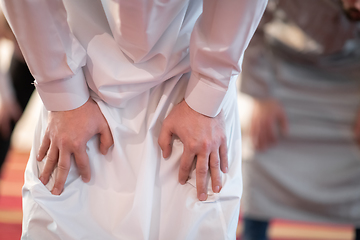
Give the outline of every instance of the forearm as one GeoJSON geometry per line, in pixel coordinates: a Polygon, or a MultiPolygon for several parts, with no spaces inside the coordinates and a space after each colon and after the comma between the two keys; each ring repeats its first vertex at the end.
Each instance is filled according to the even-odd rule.
{"type": "Polygon", "coordinates": [[[259,23],[266,6],[267,0],[209,0],[204,2],[203,13],[195,26],[191,37],[190,50],[191,63],[192,73],[186,93],[185,99],[189,106],[198,112],[208,116],[215,117],[220,111],[222,106],[222,102],[229,86],[231,79],[235,80],[237,75],[241,72],[241,64],[244,52],[256,28],[259,23]]]}
{"type": "Polygon", "coordinates": [[[80,106],[87,101],[89,94],[84,76],[81,67],[85,65],[85,60],[86,52],[71,32],[67,22],[67,13],[61,0],[53,0],[49,1],[43,0],[25,0],[21,1],[7,0],[2,0],[1,3],[5,15],[12,29],[24,56],[35,79],[35,84],[42,99],[47,109],[56,111],[73,109],[80,106]]]}

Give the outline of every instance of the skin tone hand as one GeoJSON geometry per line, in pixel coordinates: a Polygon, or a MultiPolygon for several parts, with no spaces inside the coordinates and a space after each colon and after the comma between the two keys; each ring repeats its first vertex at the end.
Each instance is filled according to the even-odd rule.
{"type": "Polygon", "coordinates": [[[163,153],[163,157],[166,158],[170,156],[172,148],[172,135],[177,135],[184,145],[184,151],[180,159],[179,182],[185,184],[191,171],[196,156],[197,157],[196,168],[196,180],[197,196],[200,201],[205,201],[207,198],[207,175],[209,170],[212,182],[212,189],[216,194],[222,189],[221,172],[227,173],[228,169],[227,146],[224,117],[222,112],[213,118],[205,116],[191,109],[184,100],[176,105],[164,121],[158,141],[163,153]]]}
{"type": "Polygon", "coordinates": [[[43,171],[40,175],[41,181],[45,186],[48,182],[51,174],[57,165],[58,171],[55,180],[54,186],[51,192],[55,195],[60,195],[63,190],[70,168],[70,161],[71,155],[73,155],[79,172],[84,182],[89,182],[91,173],[88,156],[86,152],[86,144],[94,135],[99,134],[100,140],[100,152],[105,155],[110,147],[113,145],[113,139],[107,122],[96,103],[90,98],[85,104],[76,109],[68,111],[50,112],[48,118],[48,126],[37,156],[37,160],[42,161],[46,155],[47,159],[43,171]]]}
{"type": "Polygon", "coordinates": [[[278,136],[276,132],[276,128],[278,127],[282,135],[286,135],[288,131],[288,122],[285,114],[281,105],[275,100],[271,99],[265,100],[255,100],[255,102],[251,118],[250,129],[250,135],[254,146],[256,150],[263,151],[275,144],[277,140],[278,136]]]}
{"type": "Polygon", "coordinates": [[[16,101],[7,101],[3,100],[0,105],[0,133],[1,137],[5,139],[9,137],[11,132],[11,123],[12,121],[16,121],[20,118],[22,111],[19,105],[16,101]]]}

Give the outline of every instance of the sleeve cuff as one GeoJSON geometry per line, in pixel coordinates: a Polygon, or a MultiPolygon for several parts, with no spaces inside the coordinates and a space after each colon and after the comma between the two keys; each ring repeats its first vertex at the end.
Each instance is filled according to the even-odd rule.
{"type": "Polygon", "coordinates": [[[66,111],[78,108],[79,107],[86,103],[90,96],[89,91],[82,69],[80,69],[76,74],[69,78],[38,84],[35,79],[34,83],[41,98],[45,106],[48,111],[66,111]]]}
{"type": "Polygon", "coordinates": [[[211,85],[211,82],[208,83],[205,79],[197,78],[193,72],[189,80],[185,95],[185,100],[188,105],[194,110],[206,116],[211,117],[215,117],[221,112],[223,100],[226,94],[226,90],[220,88],[214,84],[214,86],[211,85]]]}

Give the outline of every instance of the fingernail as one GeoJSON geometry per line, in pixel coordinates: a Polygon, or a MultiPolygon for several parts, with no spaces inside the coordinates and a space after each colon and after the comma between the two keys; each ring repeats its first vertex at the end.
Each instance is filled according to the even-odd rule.
{"type": "Polygon", "coordinates": [[[82,177],[82,181],[86,183],[90,181],[91,180],[87,178],[82,176],[81,179],[82,177]]]}
{"type": "Polygon", "coordinates": [[[228,167],[225,167],[224,172],[224,173],[228,173],[228,167]]]}
{"type": "Polygon", "coordinates": [[[201,201],[205,201],[207,199],[207,195],[205,193],[201,193],[199,197],[200,202],[201,201]]]}
{"type": "Polygon", "coordinates": [[[39,153],[36,157],[37,161],[40,161],[40,156],[39,153]]]}
{"type": "Polygon", "coordinates": [[[220,189],[220,187],[219,186],[215,186],[214,190],[216,190],[213,192],[218,193],[219,193],[220,189]]]}
{"type": "Polygon", "coordinates": [[[54,195],[60,195],[61,191],[57,188],[53,188],[52,193],[54,195]]]}
{"type": "Polygon", "coordinates": [[[45,177],[41,176],[40,175],[39,179],[44,185],[44,178],[45,177]]]}

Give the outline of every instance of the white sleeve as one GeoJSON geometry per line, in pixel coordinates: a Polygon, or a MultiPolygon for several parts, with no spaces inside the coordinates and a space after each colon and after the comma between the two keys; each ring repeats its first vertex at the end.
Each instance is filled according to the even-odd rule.
{"type": "Polygon", "coordinates": [[[203,12],[196,24],[192,33],[190,45],[190,50],[191,66],[192,72],[186,92],[185,96],[185,100],[191,108],[200,113],[210,117],[215,117],[221,110],[223,100],[228,88],[232,76],[238,75],[241,71],[241,64],[244,52],[248,44],[258,25],[267,4],[267,0],[203,0],[203,12]]]}
{"type": "Polygon", "coordinates": [[[18,42],[25,59],[29,66],[31,72],[35,79],[35,84],[47,110],[54,111],[61,111],[70,110],[79,107],[87,101],[89,97],[89,90],[82,69],[86,62],[86,52],[71,32],[67,20],[67,14],[64,6],[61,0],[1,0],[1,6],[18,42]]]}

